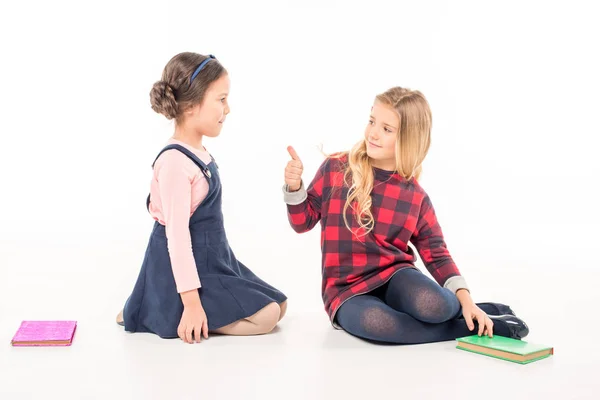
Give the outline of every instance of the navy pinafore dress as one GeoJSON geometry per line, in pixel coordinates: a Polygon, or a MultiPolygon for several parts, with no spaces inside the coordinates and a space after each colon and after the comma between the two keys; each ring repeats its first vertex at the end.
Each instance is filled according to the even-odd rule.
{"type": "MultiPolygon", "coordinates": [[[[180,151],[188,157],[201,169],[209,184],[209,189],[206,197],[191,216],[189,226],[194,257],[201,284],[199,291],[201,302],[207,316],[209,330],[213,330],[250,316],[272,302],[281,303],[287,299],[285,295],[259,278],[241,262],[237,260],[229,245],[224,227],[221,196],[222,190],[217,164],[214,159],[207,165],[194,154],[183,146],[174,144],[164,147],[155,160],[165,151],[180,151]]],[[[125,330],[131,332],[144,332],[153,333],[163,338],[178,338],[177,330],[183,311],[183,306],[180,295],[177,291],[167,246],[165,226],[155,221],[140,272],[133,290],[126,302],[123,312],[125,330]]],[[[148,196],[147,205],[151,202],[148,196]]]]}

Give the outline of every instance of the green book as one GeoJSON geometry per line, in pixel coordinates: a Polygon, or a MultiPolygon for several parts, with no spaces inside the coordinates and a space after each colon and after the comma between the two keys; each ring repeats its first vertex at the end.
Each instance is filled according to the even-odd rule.
{"type": "Polygon", "coordinates": [[[486,336],[473,335],[457,339],[457,348],[460,349],[521,364],[526,364],[546,358],[554,354],[554,347],[530,343],[524,341],[495,335],[492,339],[486,336]]]}

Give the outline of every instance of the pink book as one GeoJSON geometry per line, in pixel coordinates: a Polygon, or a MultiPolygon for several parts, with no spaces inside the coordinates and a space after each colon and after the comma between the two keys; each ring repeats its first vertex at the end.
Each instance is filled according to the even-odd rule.
{"type": "Polygon", "coordinates": [[[77,325],[77,321],[23,321],[11,342],[12,346],[70,346],[74,336],[77,325]]]}

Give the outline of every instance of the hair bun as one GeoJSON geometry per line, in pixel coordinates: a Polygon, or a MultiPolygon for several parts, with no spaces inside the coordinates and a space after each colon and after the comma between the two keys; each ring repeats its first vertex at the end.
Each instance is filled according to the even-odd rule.
{"type": "Polygon", "coordinates": [[[176,118],[178,114],[178,108],[173,89],[167,82],[161,81],[157,81],[153,86],[150,92],[150,96],[151,106],[154,111],[165,116],[169,120],[176,118]]]}

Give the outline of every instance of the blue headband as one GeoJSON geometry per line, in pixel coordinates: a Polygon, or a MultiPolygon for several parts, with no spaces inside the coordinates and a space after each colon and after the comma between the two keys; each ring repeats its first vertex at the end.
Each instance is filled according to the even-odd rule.
{"type": "Polygon", "coordinates": [[[214,55],[209,55],[196,69],[194,73],[192,75],[190,79],[190,85],[191,85],[193,81],[199,73],[204,67],[211,59],[215,59],[214,55]]]}

